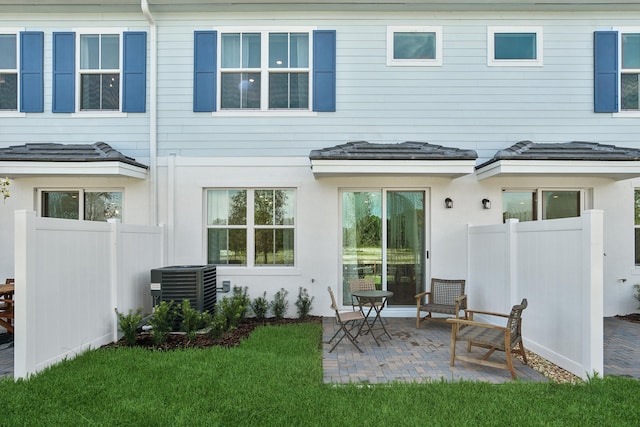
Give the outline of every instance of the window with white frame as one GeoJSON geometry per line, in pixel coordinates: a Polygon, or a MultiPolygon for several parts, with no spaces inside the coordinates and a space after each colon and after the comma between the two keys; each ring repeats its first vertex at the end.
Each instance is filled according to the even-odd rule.
{"type": "Polygon", "coordinates": [[[106,221],[109,219],[115,219],[122,220],[122,191],[97,189],[44,189],[39,190],[40,196],[40,213],[42,217],[60,218],[67,219],[79,219],[91,221],[106,221]]]}
{"type": "Polygon", "coordinates": [[[213,264],[250,266],[293,266],[295,259],[295,189],[211,189],[206,191],[207,214],[206,221],[207,243],[207,262],[213,264]]]}
{"type": "Polygon", "coordinates": [[[517,219],[522,222],[527,221],[534,221],[540,219],[545,220],[572,217],[578,217],[581,215],[584,196],[583,190],[561,189],[504,189],[502,195],[502,201],[503,221],[513,218],[517,219]]]}
{"type": "Polygon", "coordinates": [[[640,90],[639,86],[640,74],[640,32],[630,33],[622,32],[620,36],[621,54],[620,96],[621,110],[634,111],[640,110],[640,105],[639,96],[640,90]]]}
{"type": "Polygon", "coordinates": [[[543,66],[543,31],[542,27],[488,27],[488,33],[487,37],[488,45],[488,66],[543,66]]]}
{"type": "Polygon", "coordinates": [[[442,27],[435,26],[409,27],[391,26],[387,28],[387,65],[392,66],[442,66],[442,27]]]}
{"type": "Polygon", "coordinates": [[[120,111],[121,45],[121,37],[119,33],[93,33],[91,34],[80,34],[78,38],[79,72],[79,103],[80,111],[120,111]]]}
{"type": "Polygon", "coordinates": [[[18,62],[17,33],[9,33],[7,34],[0,34],[0,111],[17,111],[18,107],[18,62]]]}
{"type": "Polygon", "coordinates": [[[220,104],[221,110],[250,110],[259,111],[282,110],[310,110],[310,30],[282,31],[251,31],[221,31],[219,39],[220,65],[219,70],[220,104]]]}

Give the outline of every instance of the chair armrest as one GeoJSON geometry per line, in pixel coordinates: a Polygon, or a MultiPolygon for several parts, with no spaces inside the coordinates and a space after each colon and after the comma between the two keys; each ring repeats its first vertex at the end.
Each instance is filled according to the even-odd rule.
{"type": "Polygon", "coordinates": [[[456,298],[456,302],[459,303],[467,299],[467,295],[466,294],[462,294],[464,295],[461,295],[457,297],[456,298]]]}
{"type": "Polygon", "coordinates": [[[420,299],[424,296],[426,295],[430,295],[432,293],[430,292],[421,292],[423,293],[416,294],[415,297],[416,299],[420,299]]]}
{"type": "Polygon", "coordinates": [[[496,316],[500,317],[507,318],[511,315],[509,314],[499,313],[486,311],[474,310],[465,310],[466,313],[471,314],[478,314],[496,316]]]}
{"type": "Polygon", "coordinates": [[[479,322],[468,320],[452,318],[448,318],[446,322],[453,323],[460,325],[475,326],[484,328],[489,329],[495,329],[505,331],[507,331],[507,327],[491,324],[479,322]]]}

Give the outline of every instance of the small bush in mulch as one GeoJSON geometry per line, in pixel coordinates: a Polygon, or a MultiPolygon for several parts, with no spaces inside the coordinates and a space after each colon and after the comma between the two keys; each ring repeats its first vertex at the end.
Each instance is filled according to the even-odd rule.
{"type": "MultiPolygon", "coordinates": [[[[205,348],[213,346],[231,347],[239,345],[243,339],[247,338],[256,327],[267,325],[278,325],[304,323],[322,323],[322,316],[309,316],[304,319],[294,318],[286,318],[280,319],[272,318],[268,318],[263,321],[258,321],[254,318],[247,318],[231,331],[226,333],[220,338],[216,339],[212,338],[210,334],[204,333],[197,334],[194,339],[188,340],[186,333],[169,333],[164,342],[160,343],[155,342],[151,333],[145,332],[139,332],[136,337],[135,346],[158,350],[173,350],[187,348],[205,348]]],[[[105,345],[103,348],[131,347],[124,338],[116,342],[105,345]]]]}

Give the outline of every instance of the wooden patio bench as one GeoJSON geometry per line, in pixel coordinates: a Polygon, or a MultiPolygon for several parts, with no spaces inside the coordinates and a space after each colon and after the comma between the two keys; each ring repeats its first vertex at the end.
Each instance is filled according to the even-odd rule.
{"type": "Polygon", "coordinates": [[[452,323],[451,348],[450,366],[454,366],[456,359],[464,361],[497,368],[508,369],[513,380],[516,376],[512,359],[512,352],[516,352],[521,355],[525,364],[527,363],[526,355],[522,340],[521,327],[523,310],[528,306],[527,300],[523,299],[521,303],[512,307],[510,314],[504,314],[484,311],[466,310],[467,319],[447,319],[452,323]],[[468,341],[467,352],[471,351],[472,346],[487,348],[488,352],[480,358],[475,358],[456,354],[456,341],[468,341]],[[505,327],[494,324],[478,322],[473,320],[474,314],[481,314],[487,316],[495,316],[508,319],[505,327]],[[496,350],[505,351],[506,363],[487,360],[496,350]]]}

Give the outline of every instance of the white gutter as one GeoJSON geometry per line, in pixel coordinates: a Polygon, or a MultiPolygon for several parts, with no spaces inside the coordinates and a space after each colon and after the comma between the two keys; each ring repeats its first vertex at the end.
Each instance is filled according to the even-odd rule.
{"type": "Polygon", "coordinates": [[[150,225],[158,225],[158,197],[157,162],[157,27],[149,8],[148,0],[141,0],[141,8],[143,13],[150,25],[150,62],[149,71],[150,81],[149,86],[150,96],[149,119],[149,155],[150,203],[150,225]]]}

